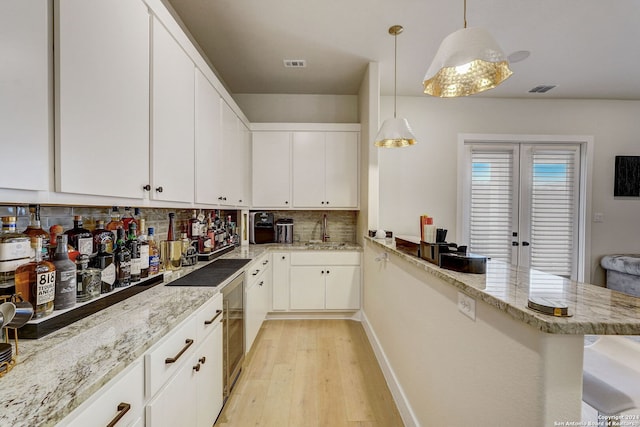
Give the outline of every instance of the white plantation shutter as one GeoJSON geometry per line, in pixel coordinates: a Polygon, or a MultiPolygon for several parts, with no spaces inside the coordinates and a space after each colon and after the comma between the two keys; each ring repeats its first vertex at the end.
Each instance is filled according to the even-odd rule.
{"type": "Polygon", "coordinates": [[[469,251],[473,253],[510,263],[512,262],[512,231],[518,228],[514,221],[514,207],[517,208],[516,191],[513,184],[517,182],[517,171],[514,171],[514,148],[496,149],[479,149],[471,148],[471,178],[469,232],[469,251]]]}
{"type": "Polygon", "coordinates": [[[530,207],[529,211],[530,231],[530,267],[549,273],[571,278],[576,265],[577,244],[579,171],[578,150],[572,147],[566,149],[534,147],[530,150],[531,164],[530,207]]]}

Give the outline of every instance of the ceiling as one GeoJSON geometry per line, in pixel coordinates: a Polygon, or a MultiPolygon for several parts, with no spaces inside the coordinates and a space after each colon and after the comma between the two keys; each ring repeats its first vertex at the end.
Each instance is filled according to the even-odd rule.
{"type": "MultiPolygon", "coordinates": [[[[172,6],[232,94],[252,93],[357,95],[368,62],[380,62],[381,95],[394,95],[394,41],[387,28],[395,24],[403,25],[405,31],[397,37],[397,92],[404,96],[429,96],[422,93],[422,80],[443,38],[463,27],[464,5],[462,0],[163,0],[172,6]],[[284,68],[284,59],[306,60],[307,68],[284,68]]],[[[515,98],[621,99],[640,100],[640,1],[636,0],[467,0],[467,21],[469,27],[483,27],[491,33],[507,55],[520,51],[530,51],[529,58],[510,64],[514,74],[500,86],[477,96],[515,98]],[[545,94],[527,92],[537,85],[557,85],[545,94]]]]}

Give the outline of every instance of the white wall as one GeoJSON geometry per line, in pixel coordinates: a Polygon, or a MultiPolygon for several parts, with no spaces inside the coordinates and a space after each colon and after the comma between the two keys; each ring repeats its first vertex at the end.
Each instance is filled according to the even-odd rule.
{"type": "Polygon", "coordinates": [[[234,94],[233,97],[244,113],[252,123],[358,123],[358,95],[329,95],[297,94],[234,94]]]}
{"type": "MultiPolygon", "coordinates": [[[[640,216],[640,199],[615,200],[613,196],[614,155],[640,155],[640,101],[574,100],[543,100],[472,98],[445,99],[426,97],[398,97],[397,115],[408,119],[418,140],[418,145],[401,149],[384,149],[379,152],[380,184],[380,226],[397,234],[419,235],[418,216],[424,213],[433,216],[437,225],[449,229],[449,236],[456,236],[457,145],[458,133],[590,135],[594,137],[592,187],[590,220],[595,212],[604,213],[604,222],[591,224],[591,263],[585,281],[604,285],[604,276],[598,262],[603,255],[615,253],[640,253],[640,228],[637,223],[640,216]]],[[[382,97],[380,109],[380,122],[393,115],[393,97],[382,97]]]]}

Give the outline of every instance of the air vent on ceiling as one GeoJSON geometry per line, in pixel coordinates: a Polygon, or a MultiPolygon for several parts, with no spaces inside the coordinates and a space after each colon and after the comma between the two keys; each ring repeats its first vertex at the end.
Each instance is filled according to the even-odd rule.
{"type": "Polygon", "coordinates": [[[305,68],[306,66],[306,60],[297,59],[295,60],[290,59],[286,59],[284,60],[283,60],[285,68],[305,68]]]}
{"type": "Polygon", "coordinates": [[[545,93],[552,89],[556,87],[556,85],[539,85],[529,90],[529,93],[545,93]]]}

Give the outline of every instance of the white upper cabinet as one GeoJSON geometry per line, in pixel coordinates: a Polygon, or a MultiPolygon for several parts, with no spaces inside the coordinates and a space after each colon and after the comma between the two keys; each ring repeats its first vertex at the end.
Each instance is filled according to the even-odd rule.
{"type": "MultiPolygon", "coordinates": [[[[137,198],[146,197],[143,187],[149,183],[149,12],[144,2],[136,0],[120,0],[107,2],[100,0],[65,0],[56,2],[55,44],[56,134],[56,190],[62,192],[137,198]]],[[[37,86],[27,86],[29,92],[36,91],[43,97],[47,92],[46,86],[29,75],[46,70],[46,49],[35,44],[40,51],[42,64],[21,67],[21,72],[37,86]]],[[[28,28],[23,26],[18,31],[24,35],[17,37],[14,30],[11,39],[25,43],[46,28],[28,28]]],[[[44,147],[34,149],[26,146],[35,142],[25,138],[25,144],[15,144],[18,150],[26,149],[34,153],[35,161],[41,164],[44,147]]],[[[38,114],[39,107],[24,118],[32,121],[31,115],[38,114]]],[[[43,127],[32,129],[24,124],[19,127],[31,132],[43,127]]],[[[43,134],[37,144],[43,144],[47,137],[43,134]]],[[[2,13],[0,19],[9,20],[9,15],[2,13]]],[[[47,2],[24,2],[31,4],[44,4],[47,2]]],[[[23,2],[3,2],[3,8],[6,3],[19,4],[23,2]]],[[[33,102],[30,94],[24,98],[33,102]]],[[[25,47],[20,50],[31,51],[25,47]]]]}
{"type": "Polygon", "coordinates": [[[194,158],[194,128],[195,78],[194,63],[163,25],[154,17],[153,24],[152,89],[152,170],[151,197],[156,200],[186,202],[194,202],[194,158]]]}
{"type": "Polygon", "coordinates": [[[291,133],[275,131],[254,131],[252,137],[252,189],[253,207],[268,208],[286,208],[291,207],[291,133]]]}
{"type": "Polygon", "coordinates": [[[293,132],[293,208],[358,208],[358,134],[354,132],[293,132]]]}
{"type": "Polygon", "coordinates": [[[52,168],[53,139],[50,133],[50,89],[49,85],[51,45],[49,35],[51,28],[50,10],[47,1],[2,1],[0,5],[0,56],[2,63],[0,67],[0,139],[4,148],[4,161],[0,171],[0,187],[5,188],[33,190],[48,190],[52,168]]]}
{"type": "Polygon", "coordinates": [[[218,93],[205,77],[200,70],[196,69],[196,87],[195,98],[196,102],[195,117],[195,154],[196,168],[195,172],[196,182],[195,203],[212,204],[218,204],[219,188],[218,164],[220,156],[221,130],[221,99],[218,93]]]}
{"type": "Polygon", "coordinates": [[[252,139],[251,132],[247,126],[242,122],[240,122],[241,141],[238,178],[240,181],[241,195],[241,199],[238,205],[242,207],[247,207],[250,205],[251,195],[251,141],[252,139]]]}
{"type": "Polygon", "coordinates": [[[240,161],[242,137],[239,124],[240,120],[226,102],[222,102],[222,149],[217,168],[220,172],[219,182],[222,184],[219,189],[218,200],[221,205],[235,205],[240,204],[243,197],[243,190],[237,174],[239,173],[238,165],[240,161]]]}

